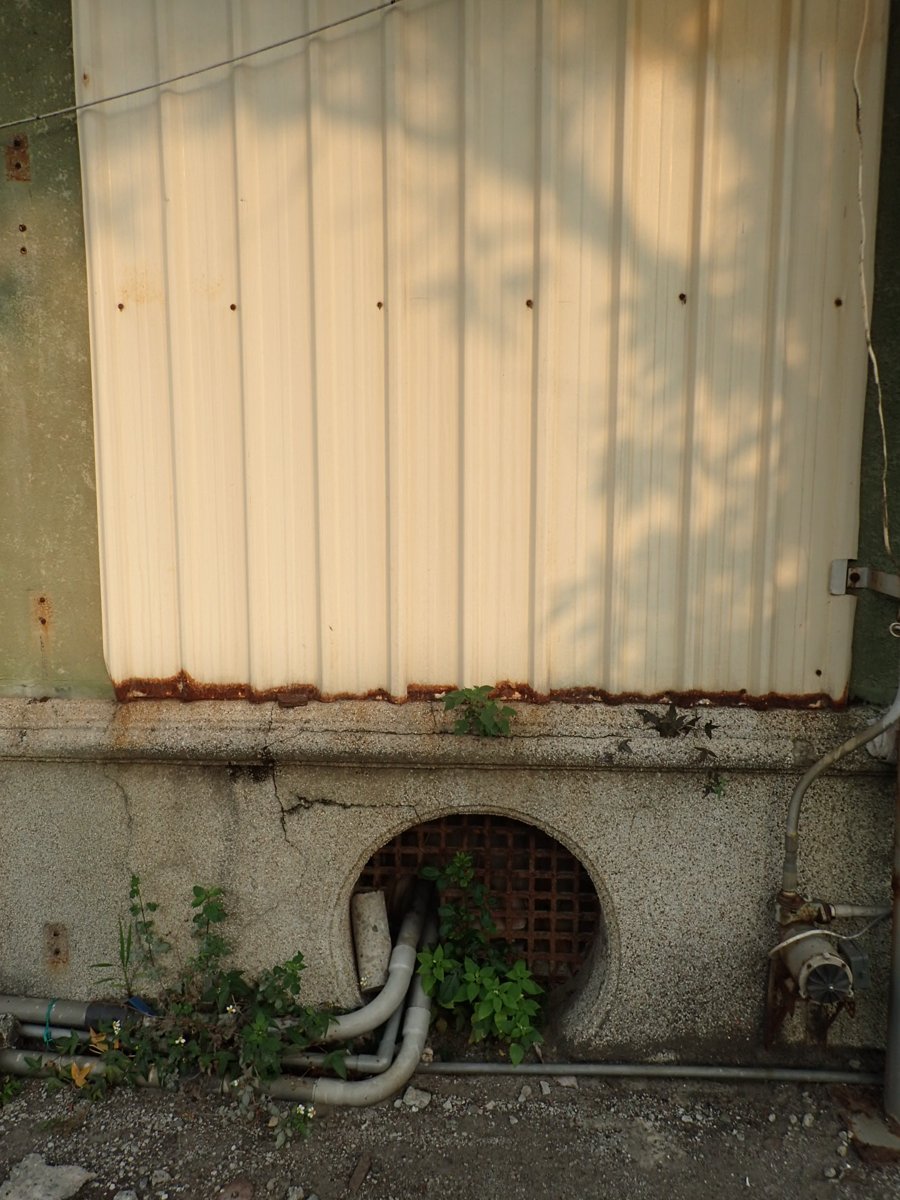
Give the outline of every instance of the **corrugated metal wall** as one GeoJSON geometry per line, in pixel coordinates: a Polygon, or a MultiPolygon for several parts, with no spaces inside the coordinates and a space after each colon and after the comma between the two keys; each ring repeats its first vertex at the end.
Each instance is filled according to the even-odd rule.
{"type": "MultiPolygon", "coordinates": [[[[829,560],[854,554],[865,361],[858,289],[857,143],[852,72],[865,9],[857,0],[403,0],[382,13],[191,79],[85,112],[79,117],[89,249],[106,646],[109,669],[123,691],[178,690],[184,678],[241,690],[308,684],[328,694],[510,679],[544,692],[580,686],[647,694],[661,690],[842,695],[847,682],[853,601],[827,595],[829,560]]],[[[364,0],[75,0],[76,77],[82,102],[194,69],[362,10],[364,0]]],[[[872,0],[859,62],[864,194],[872,237],[888,4],[872,0]]]]}

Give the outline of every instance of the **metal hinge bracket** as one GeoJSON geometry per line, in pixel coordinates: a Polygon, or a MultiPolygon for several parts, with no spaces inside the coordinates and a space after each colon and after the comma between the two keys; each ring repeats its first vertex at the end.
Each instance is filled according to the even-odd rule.
{"type": "Polygon", "coordinates": [[[830,570],[829,591],[831,595],[852,594],[862,590],[868,590],[900,600],[900,576],[855,563],[850,560],[840,559],[832,561],[830,570]]]}

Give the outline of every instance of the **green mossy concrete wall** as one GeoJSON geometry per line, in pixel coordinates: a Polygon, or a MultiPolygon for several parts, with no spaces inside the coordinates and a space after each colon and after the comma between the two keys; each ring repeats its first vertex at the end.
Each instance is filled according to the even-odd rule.
{"type": "MultiPolygon", "coordinates": [[[[103,696],[112,694],[102,654],[90,362],[80,169],[76,128],[71,117],[2,130],[0,166],[0,596],[0,695],[103,696]]],[[[0,3],[0,42],[4,54],[0,72],[0,122],[73,103],[71,10],[68,0],[37,0],[31,3],[0,3]]]]}
{"type": "MultiPolygon", "coordinates": [[[[882,483],[883,451],[876,392],[870,370],[862,457],[860,526],[858,552],[860,562],[900,574],[900,12],[895,6],[892,12],[887,69],[878,212],[872,333],[881,376],[888,450],[888,511],[896,562],[892,562],[884,547],[882,513],[882,483]]],[[[857,603],[850,698],[882,704],[890,701],[896,692],[900,641],[892,637],[888,627],[898,618],[898,602],[872,593],[862,593],[857,603]]]]}

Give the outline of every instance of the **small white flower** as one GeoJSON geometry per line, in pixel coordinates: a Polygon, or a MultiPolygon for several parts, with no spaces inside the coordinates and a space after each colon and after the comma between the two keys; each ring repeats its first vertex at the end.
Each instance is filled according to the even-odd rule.
{"type": "Polygon", "coordinates": [[[175,1039],[174,1040],[174,1044],[181,1045],[185,1045],[185,1037],[182,1035],[175,1039]]]}
{"type": "Polygon", "coordinates": [[[233,1005],[228,1005],[225,1010],[227,1014],[232,1015],[237,1014],[238,1010],[237,1006],[233,1005]]]}
{"type": "Polygon", "coordinates": [[[121,1030],[121,1022],[117,1020],[113,1021],[112,1025],[113,1035],[118,1036],[121,1030]]]}

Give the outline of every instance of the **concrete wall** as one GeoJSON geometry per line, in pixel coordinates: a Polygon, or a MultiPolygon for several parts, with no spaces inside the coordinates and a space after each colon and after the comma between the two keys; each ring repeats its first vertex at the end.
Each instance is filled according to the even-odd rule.
{"type": "MultiPolygon", "coordinates": [[[[0,694],[54,696],[112,694],[102,656],[91,385],[80,173],[76,129],[70,118],[5,129],[0,136],[5,149],[0,184],[0,578],[0,694]]],[[[6,120],[72,103],[71,10],[67,0],[43,0],[35,4],[0,4],[0,42],[4,52],[0,78],[0,114],[6,120]]]]}
{"type": "MultiPolygon", "coordinates": [[[[241,962],[257,968],[302,949],[307,959],[309,999],[349,1006],[358,1001],[348,922],[349,895],[368,856],[403,828],[451,812],[495,812],[538,825],[571,849],[589,870],[602,901],[607,945],[586,975],[559,1028],[580,1053],[751,1057],[759,1055],[768,951],[777,935],[773,919],[787,797],[806,763],[860,725],[860,715],[709,710],[714,735],[663,740],[632,708],[558,705],[524,708],[513,738],[495,743],[451,735],[438,705],[317,705],[291,710],[265,705],[147,703],[120,707],[99,703],[2,701],[0,705],[0,824],[2,828],[0,990],[62,996],[91,994],[91,963],[115,958],[117,914],[126,912],[129,875],[139,873],[147,896],[162,901],[161,921],[184,947],[192,884],[220,884],[229,892],[241,962]],[[703,750],[713,750],[724,793],[705,796],[703,750]],[[68,961],[55,966],[46,926],[64,925],[68,961]]],[[[889,902],[892,772],[862,753],[813,788],[803,817],[802,881],[812,894],[834,900],[889,902]]],[[[886,944],[883,934],[866,940],[875,957],[875,986],[861,998],[856,1019],[841,1015],[831,1037],[834,1045],[880,1045],[884,1039],[886,944]]]]}

